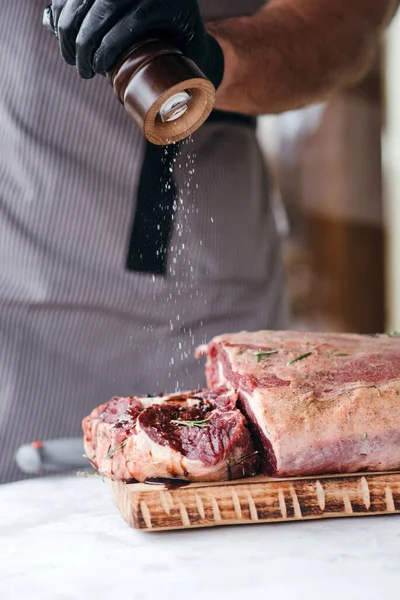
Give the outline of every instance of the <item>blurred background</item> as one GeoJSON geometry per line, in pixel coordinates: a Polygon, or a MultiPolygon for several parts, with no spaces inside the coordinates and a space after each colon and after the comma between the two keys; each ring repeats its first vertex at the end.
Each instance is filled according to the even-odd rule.
{"type": "Polygon", "coordinates": [[[400,329],[400,237],[396,234],[400,229],[400,85],[398,74],[400,59],[400,17],[397,16],[371,69],[362,82],[324,104],[274,117],[261,118],[258,132],[263,151],[271,171],[275,205],[280,225],[286,236],[285,257],[294,328],[299,329],[368,333],[400,329]]]}

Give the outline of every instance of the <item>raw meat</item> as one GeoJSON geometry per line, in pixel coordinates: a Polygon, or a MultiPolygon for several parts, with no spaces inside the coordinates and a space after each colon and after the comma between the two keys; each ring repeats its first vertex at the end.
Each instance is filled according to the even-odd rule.
{"type": "Polygon", "coordinates": [[[95,409],[83,422],[85,453],[102,475],[124,481],[143,481],[153,478],[175,478],[188,481],[218,481],[255,475],[258,467],[258,458],[244,417],[236,407],[237,392],[218,389],[184,393],[148,398],[115,398],[95,409]]]}
{"type": "Polygon", "coordinates": [[[275,476],[295,476],[316,474],[354,472],[361,470],[387,470],[400,469],[400,337],[262,331],[254,333],[245,332],[217,337],[207,346],[198,350],[207,354],[206,372],[209,386],[226,386],[238,392],[240,407],[251,425],[251,430],[262,459],[262,472],[275,476]]]}

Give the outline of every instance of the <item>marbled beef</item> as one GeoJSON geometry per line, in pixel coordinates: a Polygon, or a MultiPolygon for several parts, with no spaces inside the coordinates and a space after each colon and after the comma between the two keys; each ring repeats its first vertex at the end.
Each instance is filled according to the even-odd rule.
{"type": "Polygon", "coordinates": [[[233,390],[216,389],[168,395],[155,398],[117,397],[95,409],[83,422],[85,451],[87,456],[102,475],[124,481],[136,480],[141,482],[152,478],[170,478],[191,481],[218,481],[255,475],[257,471],[258,459],[244,416],[236,407],[237,395],[233,390]]]}

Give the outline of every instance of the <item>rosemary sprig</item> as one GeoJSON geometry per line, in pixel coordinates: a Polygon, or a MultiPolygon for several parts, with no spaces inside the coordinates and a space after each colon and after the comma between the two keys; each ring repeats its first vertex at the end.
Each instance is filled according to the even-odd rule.
{"type": "Polygon", "coordinates": [[[362,437],[362,440],[366,440],[367,438],[368,437],[366,432],[364,432],[361,437],[362,437]]]}
{"type": "Polygon", "coordinates": [[[112,457],[117,451],[122,449],[123,448],[124,448],[128,441],[126,438],[122,443],[112,449],[110,449],[107,453],[104,458],[107,459],[112,457]]]}
{"type": "Polygon", "coordinates": [[[232,468],[236,466],[246,460],[246,459],[258,454],[257,450],[252,453],[243,456],[236,461],[231,457],[227,459],[226,464],[227,462],[228,480],[232,480],[232,468]]]}
{"type": "Polygon", "coordinates": [[[371,337],[378,338],[384,338],[388,337],[391,338],[396,337],[400,337],[400,332],[398,331],[389,331],[391,332],[386,332],[382,333],[372,334],[371,337]]]}
{"type": "Polygon", "coordinates": [[[105,480],[109,478],[101,474],[97,471],[90,473],[83,471],[79,471],[75,473],[77,477],[83,477],[88,478],[92,477],[97,478],[101,478],[103,483],[105,483],[105,480]]]}
{"type": "Polygon", "coordinates": [[[345,352],[341,352],[337,353],[337,356],[349,356],[349,354],[345,352]]]}
{"type": "Polygon", "coordinates": [[[231,461],[231,466],[235,466],[241,463],[247,459],[258,454],[258,452],[257,450],[253,452],[241,457],[241,458],[234,462],[232,463],[231,461]]]}
{"type": "Polygon", "coordinates": [[[208,426],[208,421],[209,421],[211,417],[201,420],[195,420],[189,421],[191,420],[171,420],[171,423],[181,426],[192,427],[204,428],[208,426]]]}
{"type": "Polygon", "coordinates": [[[105,476],[100,475],[99,471],[98,473],[97,471],[92,473],[84,471],[80,471],[76,472],[76,474],[77,477],[83,477],[88,478],[93,477],[98,478],[102,478],[105,476]]]}
{"type": "Polygon", "coordinates": [[[271,350],[267,351],[259,351],[254,353],[255,358],[256,356],[256,361],[259,362],[260,362],[262,356],[270,356],[279,352],[278,350],[271,350]]]}
{"type": "Polygon", "coordinates": [[[287,366],[289,366],[297,362],[306,358],[312,354],[312,352],[307,352],[305,353],[300,355],[294,358],[287,363],[287,366]]]}

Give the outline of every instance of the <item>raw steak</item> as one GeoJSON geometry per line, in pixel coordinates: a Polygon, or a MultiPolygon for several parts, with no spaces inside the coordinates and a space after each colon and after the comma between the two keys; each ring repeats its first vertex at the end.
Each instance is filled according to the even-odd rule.
{"type": "Polygon", "coordinates": [[[85,453],[100,473],[109,477],[124,481],[136,480],[141,482],[153,478],[176,478],[188,481],[217,481],[254,475],[257,471],[258,459],[244,416],[236,407],[237,393],[224,389],[217,389],[169,395],[155,398],[115,398],[95,409],[83,422],[85,453]]]}
{"type": "Polygon", "coordinates": [[[387,470],[400,469],[400,338],[396,337],[261,331],[256,333],[245,332],[217,337],[206,347],[199,350],[208,354],[206,371],[209,387],[226,385],[239,393],[239,405],[251,425],[251,429],[262,459],[263,472],[276,476],[293,476],[330,473],[355,472],[361,470],[387,470]]]}

